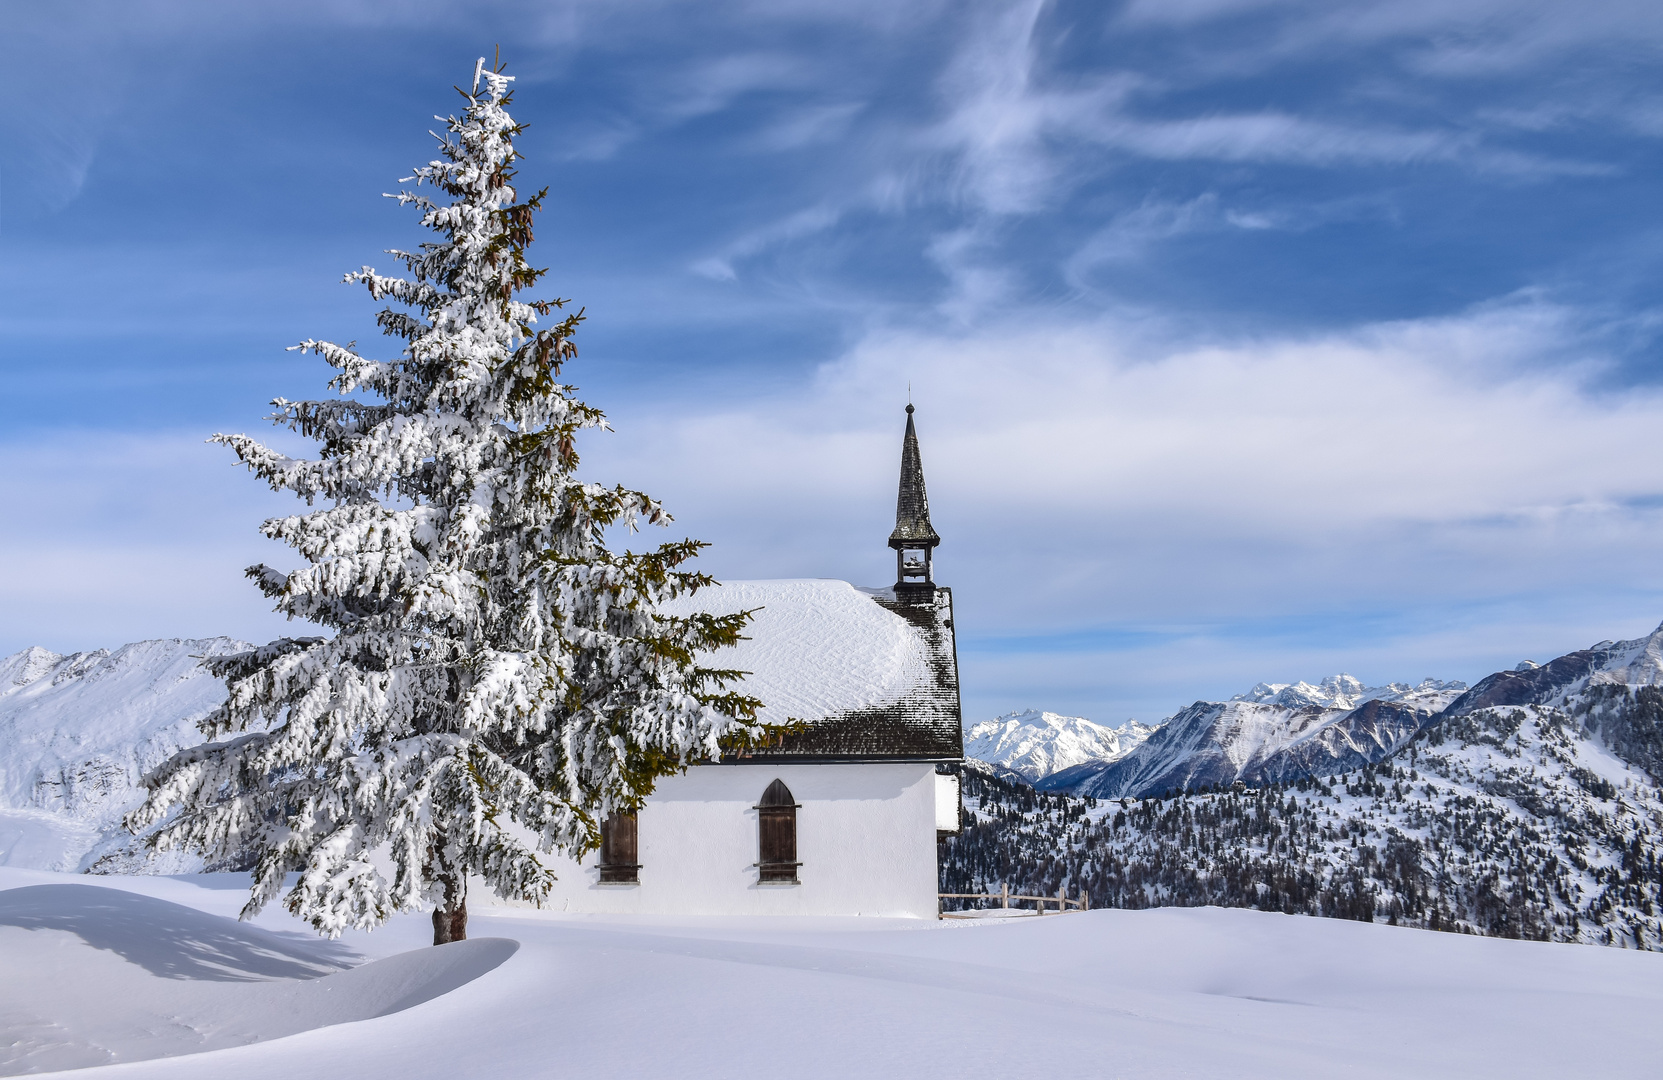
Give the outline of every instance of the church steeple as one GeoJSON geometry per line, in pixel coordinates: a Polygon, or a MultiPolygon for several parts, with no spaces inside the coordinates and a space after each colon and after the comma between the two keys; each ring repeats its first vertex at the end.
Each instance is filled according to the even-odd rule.
{"type": "Polygon", "coordinates": [[[914,408],[910,403],[906,406],[907,420],[903,443],[895,528],[887,543],[896,550],[898,570],[896,588],[898,598],[933,601],[935,588],[932,573],[933,549],[942,542],[930,522],[927,496],[913,417],[914,408]]]}

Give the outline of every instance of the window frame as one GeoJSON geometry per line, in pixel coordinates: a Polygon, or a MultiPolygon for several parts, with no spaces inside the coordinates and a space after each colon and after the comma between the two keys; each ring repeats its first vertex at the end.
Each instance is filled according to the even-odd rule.
{"type": "Polygon", "coordinates": [[[800,885],[799,875],[797,812],[801,807],[782,779],[774,778],[754,808],[758,814],[758,862],[758,885],[800,885]]]}
{"type": "Polygon", "coordinates": [[[613,814],[602,822],[601,829],[602,840],[599,858],[599,883],[605,885],[639,885],[639,843],[637,814],[613,814]],[[627,832],[627,840],[619,832],[627,832]],[[619,847],[628,849],[620,852],[619,847]]]}

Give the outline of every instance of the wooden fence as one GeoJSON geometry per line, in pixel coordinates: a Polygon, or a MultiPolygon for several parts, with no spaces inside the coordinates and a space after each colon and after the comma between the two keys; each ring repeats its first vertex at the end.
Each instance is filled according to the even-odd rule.
{"type": "Polygon", "coordinates": [[[1089,909],[1089,894],[1082,888],[1077,899],[1068,899],[1062,886],[1055,897],[1010,894],[1008,884],[1002,884],[1000,893],[966,894],[938,894],[938,918],[977,918],[976,912],[939,912],[939,901],[946,899],[983,899],[1000,901],[999,908],[1005,910],[1010,909],[1012,901],[1032,901],[1036,905],[1033,915],[1045,915],[1047,904],[1057,904],[1056,913],[1065,913],[1071,908],[1081,911],[1089,909]]]}

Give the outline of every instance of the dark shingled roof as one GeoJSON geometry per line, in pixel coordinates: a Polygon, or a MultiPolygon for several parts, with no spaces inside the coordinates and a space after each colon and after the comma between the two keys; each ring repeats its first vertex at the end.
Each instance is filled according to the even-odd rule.
{"type": "Polygon", "coordinates": [[[904,436],[895,528],[888,542],[891,548],[914,547],[934,547],[940,544],[940,538],[931,525],[918,443],[913,418],[914,406],[906,406],[907,420],[904,436]]]}
{"type": "Polygon", "coordinates": [[[892,589],[878,592],[872,600],[907,621],[918,634],[924,646],[928,677],[896,702],[835,713],[815,721],[804,732],[783,736],[778,744],[725,760],[756,762],[954,761],[963,759],[962,725],[950,589],[938,587],[929,603],[909,603],[897,600],[892,589]]]}

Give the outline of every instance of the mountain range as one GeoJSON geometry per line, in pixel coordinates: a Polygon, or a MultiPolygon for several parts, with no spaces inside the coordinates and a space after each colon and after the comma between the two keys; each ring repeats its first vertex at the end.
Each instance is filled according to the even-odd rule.
{"type": "Polygon", "coordinates": [[[1364,701],[1351,709],[1243,701],[1196,704],[1087,782],[1109,788],[1109,797],[1037,790],[996,776],[993,765],[966,762],[964,828],[942,847],[941,888],[951,893],[1089,891],[1093,906],[1130,907],[1218,905],[1389,922],[1428,929],[1651,949],[1663,947],[1663,634],[1663,628],[1645,638],[1598,644],[1551,661],[1491,675],[1432,710],[1453,687],[1364,701]]]}
{"type": "Polygon", "coordinates": [[[975,724],[966,733],[966,753],[1041,789],[1099,798],[1133,797],[1243,782],[1252,785],[1343,773],[1384,759],[1440,718],[1503,704],[1562,704],[1577,694],[1599,695],[1601,686],[1653,686],[1663,679],[1663,628],[1644,639],[1601,642],[1540,665],[1528,660],[1473,685],[1435,679],[1370,687],[1343,673],[1317,683],[1261,683],[1227,701],[1198,701],[1153,726],[1134,722],[1117,729],[1031,710],[975,724]]]}
{"type": "Polygon", "coordinates": [[[1118,727],[1109,727],[1085,719],[1036,710],[1009,713],[974,725],[965,730],[965,756],[983,761],[1030,784],[1083,763],[1115,761],[1136,749],[1156,728],[1130,720],[1118,727]]]}
{"type": "Polygon", "coordinates": [[[1131,721],[1115,729],[1085,719],[1034,710],[1012,713],[970,726],[965,733],[965,756],[987,763],[1039,788],[1107,798],[1241,780],[1250,782],[1341,770],[1382,757],[1468,689],[1465,683],[1428,678],[1418,684],[1392,683],[1372,688],[1344,673],[1312,683],[1262,683],[1224,702],[1199,701],[1153,726],[1131,721]]]}
{"type": "MultiPolygon", "coordinates": [[[[1306,683],[1281,688],[1254,701],[1254,691],[1225,702],[1197,702],[1168,718],[1134,751],[1117,759],[1084,763],[1042,779],[1037,786],[1097,797],[1138,795],[1244,781],[1249,784],[1342,772],[1380,759],[1403,744],[1468,689],[1465,684],[1428,679],[1414,687],[1399,684],[1312,696],[1306,683]]],[[[1357,680],[1337,675],[1321,685],[1345,688],[1357,680]]]]}

